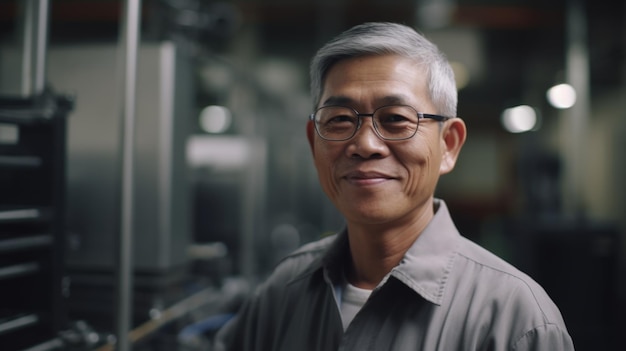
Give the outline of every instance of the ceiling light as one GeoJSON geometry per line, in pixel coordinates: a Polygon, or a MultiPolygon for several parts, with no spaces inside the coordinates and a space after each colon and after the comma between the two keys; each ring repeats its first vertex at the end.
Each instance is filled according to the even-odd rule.
{"type": "Polygon", "coordinates": [[[514,107],[505,109],[501,116],[501,121],[504,128],[511,133],[520,133],[532,130],[537,125],[537,115],[535,111],[531,106],[524,105],[514,107]]]}
{"type": "Polygon", "coordinates": [[[550,104],[554,107],[560,109],[566,109],[571,107],[575,104],[576,100],[576,91],[571,85],[567,84],[559,84],[554,86],[547,91],[547,98],[550,104]]]}
{"type": "Polygon", "coordinates": [[[223,133],[230,127],[232,120],[231,112],[228,108],[221,106],[212,105],[206,107],[201,111],[199,121],[201,127],[205,132],[212,133],[223,133]]]}

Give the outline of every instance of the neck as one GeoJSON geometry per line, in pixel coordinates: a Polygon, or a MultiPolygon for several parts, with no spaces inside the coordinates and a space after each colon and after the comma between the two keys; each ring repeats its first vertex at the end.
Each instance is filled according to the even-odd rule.
{"type": "Polygon", "coordinates": [[[432,205],[417,218],[399,225],[389,226],[388,224],[378,225],[355,223],[348,223],[348,235],[352,259],[346,273],[348,281],[355,286],[366,289],[374,289],[380,282],[394,267],[398,265],[406,253],[433,217],[434,213],[432,205]]]}

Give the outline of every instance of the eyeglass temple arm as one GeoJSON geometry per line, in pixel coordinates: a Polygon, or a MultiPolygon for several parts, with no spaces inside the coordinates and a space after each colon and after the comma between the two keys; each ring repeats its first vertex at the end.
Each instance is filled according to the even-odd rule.
{"type": "Polygon", "coordinates": [[[422,118],[434,119],[435,120],[440,122],[445,121],[451,119],[456,117],[450,117],[438,115],[432,114],[421,114],[422,118]]]}

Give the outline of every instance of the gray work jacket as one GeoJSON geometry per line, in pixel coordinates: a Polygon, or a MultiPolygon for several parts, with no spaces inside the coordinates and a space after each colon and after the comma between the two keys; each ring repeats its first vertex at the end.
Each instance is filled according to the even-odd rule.
{"type": "Polygon", "coordinates": [[[541,350],[550,351],[573,350],[573,345],[559,310],[540,286],[526,275],[496,256],[461,236],[454,225],[444,202],[436,199],[436,213],[431,222],[414,243],[398,266],[394,268],[375,290],[344,332],[337,300],[336,287],[341,285],[343,264],[350,255],[346,231],[307,245],[284,259],[265,283],[263,283],[234,319],[217,334],[215,349],[239,351],[260,350],[265,351],[276,350],[293,351],[316,350],[324,351],[339,350],[428,350],[541,350]]]}

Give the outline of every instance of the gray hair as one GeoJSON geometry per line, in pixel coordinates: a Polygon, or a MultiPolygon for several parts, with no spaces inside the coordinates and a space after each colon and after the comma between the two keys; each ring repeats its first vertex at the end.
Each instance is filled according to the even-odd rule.
{"type": "Polygon", "coordinates": [[[323,81],[328,70],[337,62],[344,59],[361,56],[395,54],[414,60],[417,64],[422,66],[428,76],[428,88],[431,99],[440,114],[452,117],[456,117],[457,101],[457,91],[453,71],[445,55],[431,42],[412,28],[401,24],[380,22],[382,23],[366,23],[352,27],[329,42],[320,49],[312,60],[310,68],[311,88],[314,110],[319,106],[323,88],[323,81]]]}

